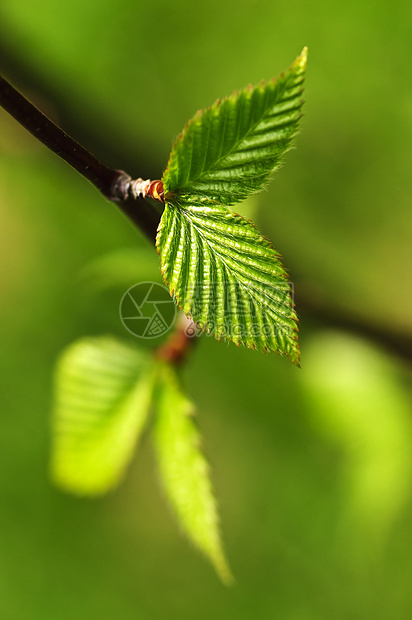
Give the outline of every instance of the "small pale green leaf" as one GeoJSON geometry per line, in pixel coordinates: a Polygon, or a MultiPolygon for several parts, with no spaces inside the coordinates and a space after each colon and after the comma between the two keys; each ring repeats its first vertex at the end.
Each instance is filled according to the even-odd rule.
{"type": "Polygon", "coordinates": [[[154,428],[155,446],[159,464],[160,473],[164,488],[181,525],[191,541],[210,559],[221,579],[226,583],[231,583],[232,577],[222,549],[219,531],[217,507],[209,475],[209,466],[200,449],[200,435],[193,419],[194,407],[181,390],[176,374],[170,367],[165,366],[160,377],[156,419],[154,428]]]}
{"type": "Polygon", "coordinates": [[[219,340],[226,339],[265,351],[275,351],[287,355],[294,363],[299,364],[299,350],[297,336],[297,319],[291,296],[291,287],[277,253],[251,222],[219,205],[201,204],[194,205],[182,203],[178,205],[166,205],[157,235],[157,247],[161,257],[163,277],[179,305],[190,318],[219,340]]]}
{"type": "Polygon", "coordinates": [[[238,92],[197,113],[186,126],[174,144],[163,179],[167,203],[177,203],[182,199],[193,203],[205,199],[228,206],[240,201],[253,192],[261,189],[268,180],[270,173],[279,166],[286,151],[291,147],[292,141],[297,132],[301,114],[303,86],[305,75],[307,52],[305,48],[289,70],[277,79],[238,92]]]}
{"type": "Polygon", "coordinates": [[[147,353],[108,337],[82,339],[68,347],[58,362],[55,389],[55,402],[53,414],[52,477],[57,485],[74,493],[96,495],[106,492],[118,483],[132,455],[147,418],[152,396],[154,376],[151,359],[147,353]]]}

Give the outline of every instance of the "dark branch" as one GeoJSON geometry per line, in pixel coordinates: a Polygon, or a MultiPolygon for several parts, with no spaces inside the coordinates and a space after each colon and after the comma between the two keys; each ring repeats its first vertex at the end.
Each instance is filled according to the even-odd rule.
{"type": "MultiPolygon", "coordinates": [[[[34,68],[21,64],[10,48],[6,47],[4,39],[0,37],[0,61],[1,67],[27,87],[38,88],[40,83],[40,91],[56,103],[65,120],[65,125],[69,125],[74,133],[81,136],[83,141],[91,142],[99,152],[104,152],[107,158],[115,162],[121,161],[125,167],[136,167],[146,176],[158,165],[138,153],[133,145],[133,158],[127,155],[131,150],[127,135],[122,135],[120,141],[104,140],[107,132],[95,132],[93,126],[82,124],[82,116],[72,114],[72,108],[67,106],[65,97],[34,68]]],[[[359,316],[342,315],[334,308],[325,303],[314,304],[310,297],[301,294],[297,304],[300,314],[326,324],[358,333],[379,343],[408,361],[412,361],[412,339],[410,335],[393,333],[385,326],[370,327],[359,316]]],[[[148,201],[129,198],[122,200],[111,198],[116,201],[121,211],[129,217],[135,225],[147,235],[152,242],[155,237],[160,215],[148,201]]],[[[112,174],[113,185],[120,184],[128,177],[106,166],[73,140],[72,144],[79,148],[96,162],[94,170],[100,180],[99,172],[112,174]]],[[[1,86],[1,103],[11,114],[15,116],[3,102],[3,86],[1,86]]],[[[28,105],[55,127],[56,126],[29,103],[28,105]]],[[[110,179],[109,175],[101,186],[108,188],[110,179]]],[[[103,194],[108,196],[91,178],[87,176],[103,194]]],[[[57,128],[68,140],[69,136],[57,128]]],[[[37,133],[32,131],[36,137],[40,137],[37,133]]]]}
{"type": "Polygon", "coordinates": [[[131,177],[122,171],[116,170],[107,166],[72,138],[39,110],[4,79],[0,75],[0,105],[34,136],[46,146],[70,165],[87,179],[108,199],[117,203],[119,207],[153,242],[155,238],[160,216],[156,209],[141,200],[138,201],[127,191],[131,181],[131,177]]]}
{"type": "Polygon", "coordinates": [[[99,153],[100,157],[111,166],[129,171],[133,176],[137,173],[144,178],[153,178],[164,164],[163,158],[157,156],[149,139],[143,135],[135,136],[132,131],[127,131],[115,112],[108,118],[106,109],[103,113],[98,101],[91,101],[83,91],[77,91],[75,100],[70,98],[62,84],[52,78],[46,70],[43,74],[42,68],[31,62],[29,58],[22,59],[9,39],[4,36],[0,25],[0,74],[10,81],[21,92],[32,92],[52,103],[59,115],[52,119],[63,127],[83,145],[95,153],[99,153]]]}
{"type": "Polygon", "coordinates": [[[325,325],[357,334],[360,336],[380,344],[397,356],[409,362],[412,360],[412,334],[393,330],[385,326],[374,325],[369,320],[347,310],[343,311],[318,301],[314,300],[312,296],[302,293],[298,295],[297,308],[299,314],[320,323],[324,327],[325,325]]]}
{"type": "Polygon", "coordinates": [[[0,103],[17,121],[46,146],[68,163],[96,186],[106,197],[110,198],[111,187],[118,176],[117,172],[110,169],[85,149],[58,127],[4,79],[0,76],[0,103]]]}

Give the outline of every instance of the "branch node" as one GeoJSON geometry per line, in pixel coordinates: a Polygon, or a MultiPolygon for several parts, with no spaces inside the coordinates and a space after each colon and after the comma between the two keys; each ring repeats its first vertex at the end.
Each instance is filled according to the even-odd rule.
{"type": "Polygon", "coordinates": [[[130,192],[134,199],[141,198],[145,198],[148,196],[158,201],[163,203],[165,202],[164,195],[164,191],[163,182],[160,180],[150,181],[152,180],[143,180],[142,178],[138,178],[138,179],[131,181],[130,188],[130,192]]]}
{"type": "Polygon", "coordinates": [[[130,188],[132,180],[132,177],[125,172],[121,170],[116,170],[117,175],[114,180],[110,188],[108,197],[106,196],[109,200],[116,201],[125,201],[129,198],[130,194],[130,188]]]}

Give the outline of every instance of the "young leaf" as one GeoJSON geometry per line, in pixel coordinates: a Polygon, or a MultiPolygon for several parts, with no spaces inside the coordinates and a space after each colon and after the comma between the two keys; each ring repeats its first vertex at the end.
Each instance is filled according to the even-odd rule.
{"type": "Polygon", "coordinates": [[[121,477],[131,457],[146,420],[152,396],[153,380],[152,362],[146,353],[110,338],[102,337],[81,340],[70,346],[63,354],[58,364],[56,376],[56,392],[53,416],[52,477],[59,486],[69,491],[81,494],[97,495],[105,492],[115,486],[121,477]]]}
{"type": "Polygon", "coordinates": [[[288,150],[297,131],[301,114],[303,86],[308,48],[304,48],[287,73],[272,81],[251,87],[215,103],[210,107],[198,112],[182,131],[173,147],[163,179],[166,202],[176,204],[183,198],[196,204],[203,199],[229,206],[241,201],[249,194],[262,188],[272,171],[278,167],[284,154],[288,150]]]}
{"type": "Polygon", "coordinates": [[[242,343],[252,348],[276,351],[287,354],[294,363],[299,364],[299,350],[296,332],[296,316],[291,299],[291,291],[287,276],[279,260],[278,255],[267,240],[262,237],[251,222],[219,205],[191,205],[182,202],[178,205],[166,205],[158,231],[157,245],[162,261],[162,275],[181,307],[195,322],[218,339],[230,339],[238,345],[242,343]]]}
{"type": "Polygon", "coordinates": [[[166,492],[181,524],[190,539],[210,559],[221,579],[226,583],[231,583],[232,577],[223,552],[219,533],[217,508],[209,476],[209,467],[200,449],[200,440],[199,433],[193,419],[194,407],[182,392],[176,375],[172,368],[165,366],[160,379],[155,427],[155,445],[158,458],[160,474],[166,492]]]}
{"type": "Polygon", "coordinates": [[[287,73],[274,81],[241,91],[198,113],[187,125],[175,143],[163,179],[166,206],[159,226],[156,243],[161,259],[163,276],[177,302],[187,315],[218,339],[226,339],[258,349],[276,351],[288,355],[294,363],[299,364],[299,349],[297,339],[297,319],[293,305],[288,277],[279,260],[279,256],[268,241],[260,235],[252,223],[225,209],[263,187],[272,171],[278,167],[284,154],[290,147],[297,130],[301,114],[303,85],[307,53],[306,47],[287,73]]]}

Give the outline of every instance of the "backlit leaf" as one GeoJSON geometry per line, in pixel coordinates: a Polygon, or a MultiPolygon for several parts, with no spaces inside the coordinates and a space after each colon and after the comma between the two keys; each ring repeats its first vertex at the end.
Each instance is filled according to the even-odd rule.
{"type": "Polygon", "coordinates": [[[218,340],[226,339],[258,349],[283,353],[289,356],[292,361],[299,364],[299,349],[297,339],[297,320],[291,297],[291,287],[278,255],[267,240],[261,236],[252,223],[238,215],[233,214],[220,205],[166,205],[158,231],[157,244],[162,263],[162,275],[183,311],[209,333],[213,334],[218,340]]]}
{"type": "Polygon", "coordinates": [[[182,198],[195,203],[204,198],[225,205],[232,205],[242,200],[251,193],[262,188],[272,171],[278,167],[284,154],[288,150],[297,131],[301,114],[303,86],[306,66],[307,52],[306,47],[286,74],[275,80],[242,90],[197,113],[186,126],[174,144],[163,179],[167,202],[176,203],[182,198]]]}
{"type": "Polygon", "coordinates": [[[56,393],[53,417],[52,476],[58,486],[75,493],[95,495],[106,492],[117,484],[131,458],[147,417],[152,396],[153,382],[152,363],[147,353],[110,338],[102,337],[81,340],[70,346],[63,354],[58,365],[56,377],[56,393]]]}
{"type": "Polygon", "coordinates": [[[165,366],[161,375],[158,390],[157,410],[154,431],[155,443],[160,473],[164,488],[181,525],[190,539],[211,561],[222,580],[227,584],[233,579],[224,556],[220,539],[216,501],[214,497],[209,475],[209,466],[200,449],[200,436],[193,418],[194,408],[180,388],[175,372],[169,367],[165,366]]]}
{"type": "Polygon", "coordinates": [[[161,259],[163,276],[178,304],[190,318],[218,339],[226,339],[258,349],[283,353],[299,365],[299,351],[297,339],[297,323],[288,276],[271,244],[259,233],[251,222],[231,212],[227,208],[262,188],[273,170],[277,168],[297,132],[301,111],[307,52],[306,47],[286,74],[277,79],[237,93],[198,113],[187,125],[175,143],[163,179],[166,204],[158,230],[156,243],[161,259]]]}

